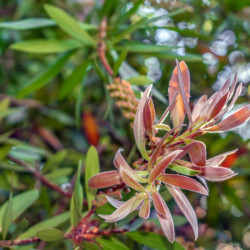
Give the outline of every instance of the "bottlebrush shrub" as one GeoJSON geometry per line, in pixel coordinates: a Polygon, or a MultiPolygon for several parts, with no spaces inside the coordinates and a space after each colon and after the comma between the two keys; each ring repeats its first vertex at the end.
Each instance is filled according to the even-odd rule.
{"type": "Polygon", "coordinates": [[[206,145],[202,142],[194,139],[198,136],[208,133],[222,132],[233,128],[247,121],[250,116],[250,104],[220,122],[224,114],[232,108],[241,92],[242,87],[240,83],[236,88],[236,75],[231,86],[230,78],[226,81],[223,87],[209,98],[205,95],[199,99],[191,112],[189,104],[190,80],[189,71],[184,61],[177,63],[174,70],[169,85],[169,105],[159,121],[155,121],[155,111],[153,102],[150,93],[153,85],[148,86],[139,102],[133,125],[135,141],[142,157],[136,161],[136,169],[131,168],[121,154],[121,149],[115,154],[114,163],[117,170],[101,173],[94,176],[89,180],[89,187],[94,188],[105,188],[123,183],[136,191],[134,196],[125,202],[117,200],[107,196],[109,203],[117,208],[111,215],[98,215],[107,222],[114,222],[122,219],[135,210],[139,210],[139,217],[145,219],[149,218],[151,203],[153,203],[164,233],[171,243],[175,238],[174,225],[170,211],[160,194],[160,186],[165,185],[173,197],[180,209],[191,225],[196,240],[198,236],[198,224],[196,215],[191,205],[181,189],[197,192],[203,195],[208,195],[207,181],[224,181],[236,175],[232,170],[220,166],[227,156],[236,151],[227,152],[207,160],[206,145]],[[163,122],[170,112],[173,128],[163,122]],[[189,123],[185,130],[183,122],[187,114],[189,123]],[[160,130],[165,131],[165,135],[161,137],[156,136],[160,130]],[[188,153],[190,161],[187,160],[188,153]]]}

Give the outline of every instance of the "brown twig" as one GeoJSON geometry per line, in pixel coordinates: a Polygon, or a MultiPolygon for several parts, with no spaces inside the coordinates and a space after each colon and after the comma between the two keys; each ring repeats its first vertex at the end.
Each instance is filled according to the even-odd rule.
{"type": "Polygon", "coordinates": [[[31,238],[30,238],[19,240],[4,240],[0,241],[0,247],[9,247],[19,245],[23,245],[30,244],[41,241],[39,238],[35,237],[31,238]]]}

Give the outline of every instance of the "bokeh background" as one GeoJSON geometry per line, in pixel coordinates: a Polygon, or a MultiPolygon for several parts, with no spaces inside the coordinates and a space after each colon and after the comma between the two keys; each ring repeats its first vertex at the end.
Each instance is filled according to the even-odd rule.
{"type": "MultiPolygon", "coordinates": [[[[60,163],[57,168],[47,174],[50,180],[66,189],[70,187],[70,180],[75,170],[75,163],[83,158],[90,144],[94,144],[98,149],[102,170],[113,169],[112,160],[117,149],[123,147],[131,162],[136,159],[137,152],[133,146],[133,134],[129,123],[122,115],[106,91],[104,80],[94,67],[90,68],[84,81],[79,78],[79,83],[63,101],[57,97],[62,84],[75,68],[92,52],[80,50],[66,63],[55,77],[45,86],[27,96],[25,100],[15,98],[28,82],[54,62],[59,57],[58,53],[27,53],[23,51],[13,50],[9,46],[14,43],[31,39],[52,39],[68,37],[57,27],[51,26],[38,29],[11,29],[6,22],[30,18],[48,18],[42,5],[52,4],[65,10],[77,19],[98,27],[103,16],[108,16],[109,31],[107,41],[113,39],[122,31],[142,18],[155,18],[155,21],[145,25],[127,35],[126,39],[153,45],[160,45],[172,48],[166,53],[158,53],[143,51],[129,51],[120,74],[125,80],[139,74],[145,75],[154,82],[155,91],[154,96],[158,117],[166,107],[168,84],[175,62],[175,58],[186,61],[191,75],[191,105],[202,94],[212,95],[234,72],[238,73],[238,82],[242,82],[244,86],[237,104],[232,111],[240,108],[250,100],[250,5],[248,0],[206,0],[166,1],[162,0],[144,1],[133,15],[125,23],[115,23],[139,1],[108,1],[104,8],[104,1],[80,0],[61,1],[57,0],[28,0],[22,1],[6,0],[0,2],[0,112],[4,112],[8,105],[2,100],[11,95],[11,104],[17,109],[0,117],[0,203],[6,201],[11,183],[10,163],[4,158],[8,153],[16,157],[41,164],[49,159],[58,151],[66,150],[68,154],[66,160],[60,163]],[[12,135],[5,135],[10,130],[12,135]]],[[[238,148],[238,152],[229,157],[222,165],[236,171],[239,175],[223,183],[209,183],[210,193],[209,197],[201,197],[196,194],[186,193],[194,206],[199,220],[200,236],[196,243],[192,242],[192,231],[171,199],[168,204],[173,208],[179,239],[187,248],[216,249],[250,249],[250,179],[249,156],[250,121],[236,129],[222,134],[209,134],[200,139],[206,143],[209,157],[238,148]]],[[[46,197],[46,189],[42,189],[42,198],[34,204],[26,216],[32,224],[52,214],[57,209],[56,196],[46,197]]],[[[15,172],[12,185],[16,194],[34,184],[31,176],[15,172]]],[[[120,42],[118,47],[109,46],[108,58],[112,64],[112,56],[126,49],[126,45],[120,42]]],[[[143,230],[158,231],[152,221],[136,226],[143,230]]],[[[143,90],[143,86],[133,86],[135,91],[143,90]]],[[[105,72],[100,64],[101,71],[105,72]]]]}

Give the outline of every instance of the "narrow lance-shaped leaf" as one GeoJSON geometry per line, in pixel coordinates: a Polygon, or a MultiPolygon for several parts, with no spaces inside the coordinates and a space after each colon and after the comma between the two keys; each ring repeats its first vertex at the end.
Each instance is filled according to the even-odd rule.
{"type": "Polygon", "coordinates": [[[56,228],[50,228],[48,229],[42,230],[38,232],[37,233],[37,237],[44,241],[48,241],[47,242],[58,240],[63,238],[64,236],[64,232],[56,228]]]}
{"type": "Polygon", "coordinates": [[[143,202],[141,207],[139,211],[139,217],[141,217],[143,219],[148,219],[150,214],[150,199],[145,199],[143,202]]]}
{"type": "Polygon", "coordinates": [[[128,172],[126,172],[122,166],[120,166],[120,170],[119,170],[121,178],[123,181],[125,183],[130,187],[138,191],[144,191],[144,187],[140,184],[134,179],[132,177],[128,172]]]}
{"type": "Polygon", "coordinates": [[[109,203],[116,208],[118,208],[124,204],[125,202],[114,199],[113,198],[106,195],[106,197],[109,203]]]}
{"type": "Polygon", "coordinates": [[[158,179],[166,184],[170,184],[177,187],[188,190],[200,193],[205,195],[209,195],[207,191],[200,183],[193,179],[192,178],[180,175],[172,174],[165,174],[160,176],[159,175],[158,179]]]}
{"type": "Polygon", "coordinates": [[[8,231],[13,219],[13,208],[12,195],[12,191],[11,189],[8,202],[3,215],[2,226],[1,224],[2,228],[2,239],[4,240],[6,238],[8,231]]]}
{"type": "Polygon", "coordinates": [[[105,219],[105,222],[110,222],[108,223],[114,222],[120,220],[124,218],[130,213],[134,211],[139,205],[142,201],[135,196],[134,196],[122,205],[110,215],[98,215],[102,218],[105,219]]]}
{"type": "Polygon", "coordinates": [[[184,84],[185,81],[189,81],[189,89],[190,87],[190,78],[183,80],[182,74],[183,75],[178,61],[176,59],[178,73],[178,77],[180,90],[181,95],[185,110],[189,119],[190,125],[190,131],[192,128],[192,124],[193,124],[192,120],[192,116],[190,108],[188,103],[189,101],[189,91],[188,94],[184,84]]]}
{"type": "Polygon", "coordinates": [[[88,45],[95,46],[96,43],[94,39],[80,26],[78,22],[62,10],[56,7],[51,5],[45,4],[44,8],[50,17],[57,23],[60,28],[74,38],[88,45]]]}
{"type": "Polygon", "coordinates": [[[158,176],[160,176],[162,173],[167,167],[171,162],[173,162],[182,151],[183,150],[176,150],[162,157],[162,158],[156,165],[153,169],[149,176],[148,181],[150,183],[154,182],[158,176]]]}
{"type": "MultiPolygon", "coordinates": [[[[172,108],[171,109],[171,115],[174,127],[178,126],[178,125],[182,124],[183,121],[185,117],[185,109],[181,92],[180,87],[178,72],[178,67],[176,66],[172,74],[171,79],[169,85],[168,94],[169,92],[169,103],[173,103],[172,102],[177,92],[177,96],[174,104],[172,108]]],[[[179,65],[180,69],[179,72],[181,72],[181,78],[183,79],[184,91],[185,91],[186,101],[188,102],[189,98],[190,88],[190,78],[188,69],[184,61],[181,61],[179,65]]]]}
{"type": "Polygon", "coordinates": [[[174,225],[172,217],[170,212],[166,204],[158,192],[153,192],[155,191],[151,192],[153,200],[154,205],[157,211],[157,214],[162,228],[165,235],[171,243],[173,242],[175,238],[174,225]]]}
{"type": "Polygon", "coordinates": [[[132,179],[136,180],[138,182],[147,183],[147,180],[141,177],[132,169],[131,168],[121,154],[122,149],[119,149],[116,154],[113,162],[116,168],[119,169],[120,169],[120,166],[122,166],[124,171],[129,175],[130,175],[132,179]]]}
{"type": "Polygon", "coordinates": [[[88,180],[96,174],[97,174],[100,172],[99,159],[97,151],[94,146],[91,146],[88,151],[87,154],[86,158],[85,171],[85,181],[86,185],[85,186],[87,197],[88,204],[88,208],[90,209],[92,205],[92,201],[95,197],[97,190],[95,189],[90,188],[88,184],[88,180]]]}
{"type": "Polygon", "coordinates": [[[198,166],[205,166],[206,164],[206,159],[207,155],[206,148],[205,144],[199,141],[194,141],[190,143],[182,148],[183,152],[179,155],[179,158],[181,158],[187,153],[188,153],[193,163],[198,166]]]}
{"type": "Polygon", "coordinates": [[[111,187],[115,185],[119,185],[124,183],[123,182],[118,171],[116,170],[112,170],[114,171],[109,171],[100,173],[95,175],[89,179],[88,184],[90,188],[104,188],[111,187]]]}
{"type": "Polygon", "coordinates": [[[67,62],[71,56],[74,52],[75,51],[71,51],[64,54],[60,57],[51,65],[49,65],[47,69],[46,69],[38,75],[29,81],[26,85],[18,94],[18,96],[19,98],[24,97],[36,90],[46,85],[54,76],[58,74],[58,73],[61,69],[67,62]]]}
{"type": "Polygon", "coordinates": [[[143,118],[145,130],[147,135],[152,136],[154,135],[154,128],[153,126],[155,118],[155,112],[154,105],[151,98],[149,98],[146,102],[144,107],[143,114],[143,118]]]}
{"type": "Polygon", "coordinates": [[[172,187],[171,185],[167,185],[167,187],[174,199],[178,205],[178,206],[189,222],[192,227],[194,233],[195,239],[195,241],[198,237],[198,225],[197,218],[195,212],[190,203],[186,197],[181,191],[180,189],[176,187],[172,187]]]}
{"type": "Polygon", "coordinates": [[[139,103],[134,121],[134,126],[133,131],[134,129],[134,135],[137,146],[142,156],[147,160],[149,159],[149,158],[146,151],[145,144],[145,130],[143,118],[143,114],[144,106],[147,100],[152,87],[152,85],[149,85],[145,91],[139,103]]]}
{"type": "Polygon", "coordinates": [[[229,130],[234,128],[249,120],[250,116],[250,104],[242,108],[225,119],[219,123],[211,127],[202,129],[209,133],[217,132],[221,132],[229,130]]]}
{"type": "Polygon", "coordinates": [[[194,121],[198,118],[199,118],[200,115],[202,110],[204,107],[207,101],[207,95],[203,95],[203,97],[202,95],[196,103],[192,112],[192,120],[194,121]]]}

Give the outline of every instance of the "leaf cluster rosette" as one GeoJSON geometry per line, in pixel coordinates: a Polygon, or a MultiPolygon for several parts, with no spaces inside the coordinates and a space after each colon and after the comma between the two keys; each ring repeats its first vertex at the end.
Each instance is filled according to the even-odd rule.
{"type": "Polygon", "coordinates": [[[230,169],[219,166],[229,155],[234,154],[235,150],[218,155],[207,160],[206,144],[194,138],[206,133],[223,132],[240,125],[250,118],[250,105],[245,106],[225,119],[223,117],[233,106],[241,92],[242,84],[237,85],[237,76],[235,75],[233,81],[228,79],[222,88],[208,99],[205,95],[198,100],[192,111],[189,106],[190,90],[190,78],[189,71],[185,63],[177,61],[169,85],[169,105],[160,119],[156,122],[154,105],[150,94],[153,85],[148,86],[139,102],[134,121],[133,129],[136,144],[141,154],[142,158],[137,161],[137,169],[131,168],[123,157],[120,148],[114,158],[114,164],[117,170],[101,173],[92,177],[89,181],[89,186],[93,188],[104,188],[124,183],[136,191],[134,196],[125,202],[117,200],[107,196],[109,203],[117,208],[111,215],[98,215],[107,222],[114,222],[122,219],[135,210],[139,210],[139,217],[146,219],[150,216],[151,203],[153,203],[163,231],[170,242],[174,242],[175,236],[174,225],[169,208],[160,194],[160,186],[164,184],[173,197],[178,206],[189,222],[194,232],[195,240],[198,236],[198,224],[195,212],[191,204],[180,189],[184,189],[205,195],[209,192],[206,181],[223,181],[237,175],[230,169]],[[170,112],[173,128],[163,123],[170,112]],[[165,136],[157,137],[159,130],[165,131],[165,136]],[[184,124],[185,116],[188,117],[189,123],[186,129],[184,124]],[[167,173],[166,168],[173,172],[167,173]]]}

